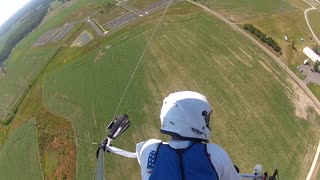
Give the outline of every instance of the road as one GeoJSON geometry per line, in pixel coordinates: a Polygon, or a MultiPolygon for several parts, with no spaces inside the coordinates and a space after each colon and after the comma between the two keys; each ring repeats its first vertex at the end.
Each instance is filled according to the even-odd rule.
{"type": "Polygon", "coordinates": [[[105,32],[107,31],[104,31],[100,28],[98,26],[94,21],[88,18],[87,21],[96,32],[97,34],[101,36],[105,36],[107,34],[105,32]]]}
{"type": "Polygon", "coordinates": [[[163,0],[159,2],[149,6],[143,9],[143,11],[146,11],[144,12],[149,13],[157,10],[157,9],[167,5],[171,0],[163,0]]]}
{"type": "Polygon", "coordinates": [[[311,167],[307,177],[306,180],[315,179],[317,174],[317,170],[319,169],[319,162],[317,166],[317,163],[319,161],[320,147],[320,140],[319,143],[315,156],[315,158],[314,159],[311,167]],[[313,173],[315,169],[316,169],[315,173],[313,173]]]}
{"type": "Polygon", "coordinates": [[[318,43],[319,45],[320,43],[320,41],[319,40],[313,31],[311,26],[310,25],[307,14],[310,10],[313,10],[318,9],[311,4],[305,0],[303,1],[305,2],[311,6],[311,8],[306,9],[304,12],[305,19],[308,27],[312,34],[314,38],[318,43]]]}
{"type": "MultiPolygon", "coordinates": [[[[320,103],[316,97],[314,95],[302,81],[288,68],[287,67],[282,61],[271,52],[258,41],[235,24],[231,22],[216,12],[201,4],[190,0],[186,0],[186,1],[195,5],[203,9],[211,14],[212,14],[227,24],[235,30],[239,32],[245,36],[253,42],[259,47],[263,50],[269,55],[282,67],[301,88],[306,94],[312,100],[316,106],[320,111],[320,103]]],[[[318,170],[314,171],[314,166],[316,166],[317,165],[312,165],[309,173],[308,176],[314,176],[317,171],[318,170]]],[[[319,154],[317,151],[314,162],[318,162],[317,161],[319,154]]],[[[318,146],[318,150],[319,152],[320,145],[318,146]]]]}
{"type": "Polygon", "coordinates": [[[126,2],[127,1],[123,1],[118,3],[117,2],[117,6],[121,7],[128,11],[137,15],[138,16],[144,16],[145,14],[145,12],[138,9],[132,6],[127,5],[126,2]]]}

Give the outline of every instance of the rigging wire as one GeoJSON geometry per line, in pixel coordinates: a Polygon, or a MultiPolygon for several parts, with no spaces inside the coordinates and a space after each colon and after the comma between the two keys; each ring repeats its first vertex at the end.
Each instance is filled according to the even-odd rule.
{"type": "Polygon", "coordinates": [[[137,63],[133,72],[124,90],[117,106],[111,120],[115,119],[115,117],[125,96],[128,89],[131,84],[131,83],[136,72],[141,63],[144,56],[150,44],[153,37],[159,26],[161,21],[166,13],[168,8],[173,0],[170,0],[162,14],[159,19],[148,41],[140,57],[138,62],[137,63]]]}

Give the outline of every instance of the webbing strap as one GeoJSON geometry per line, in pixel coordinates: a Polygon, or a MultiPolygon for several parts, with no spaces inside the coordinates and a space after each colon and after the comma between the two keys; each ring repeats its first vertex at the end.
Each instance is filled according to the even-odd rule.
{"type": "Polygon", "coordinates": [[[118,148],[112,146],[108,146],[107,144],[106,149],[107,151],[120,155],[125,157],[132,158],[137,158],[137,153],[135,152],[131,152],[118,148]]]}

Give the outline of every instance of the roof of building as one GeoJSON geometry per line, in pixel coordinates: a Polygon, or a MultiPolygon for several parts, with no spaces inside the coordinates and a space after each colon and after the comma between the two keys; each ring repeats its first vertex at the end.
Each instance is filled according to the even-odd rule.
{"type": "Polygon", "coordinates": [[[320,56],[313,51],[313,50],[308,47],[305,47],[303,50],[303,51],[313,62],[320,61],[320,56]]]}

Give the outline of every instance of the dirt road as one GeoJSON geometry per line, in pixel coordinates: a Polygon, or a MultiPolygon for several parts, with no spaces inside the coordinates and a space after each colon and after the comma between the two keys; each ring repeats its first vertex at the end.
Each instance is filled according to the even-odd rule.
{"type": "Polygon", "coordinates": [[[305,0],[303,1],[305,2],[311,6],[311,8],[306,9],[304,12],[304,14],[307,25],[313,36],[318,43],[319,45],[320,43],[320,41],[319,40],[313,31],[313,30],[309,22],[307,14],[310,10],[314,10],[318,9],[311,4],[305,0]]]}
{"type": "Polygon", "coordinates": [[[231,22],[227,19],[222,16],[216,12],[201,4],[190,0],[186,0],[186,1],[195,5],[203,9],[212,14],[230,26],[235,30],[239,32],[245,36],[253,42],[259,47],[262,49],[278,63],[282,68],[286,70],[286,71],[292,78],[305,92],[314,103],[319,109],[320,111],[320,103],[316,97],[313,94],[307,87],[283,62],[265,47],[258,41],[249,34],[235,24],[231,22]]]}

